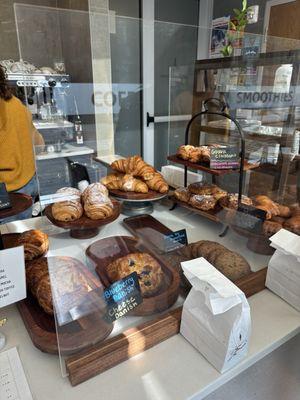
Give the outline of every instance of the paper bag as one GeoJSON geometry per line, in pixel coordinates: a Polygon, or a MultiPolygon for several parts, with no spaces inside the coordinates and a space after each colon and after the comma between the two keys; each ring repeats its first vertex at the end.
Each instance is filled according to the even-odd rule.
{"type": "Polygon", "coordinates": [[[223,372],[233,367],[238,363],[246,356],[248,349],[251,326],[250,308],[244,293],[208,262],[203,258],[198,258],[193,260],[181,263],[185,275],[192,285],[192,288],[183,306],[183,309],[180,332],[218,371],[223,372]]]}
{"type": "Polygon", "coordinates": [[[269,262],[266,281],[266,285],[269,289],[300,311],[300,236],[283,229],[269,239],[272,241],[271,246],[275,248],[276,250],[269,262]]]}

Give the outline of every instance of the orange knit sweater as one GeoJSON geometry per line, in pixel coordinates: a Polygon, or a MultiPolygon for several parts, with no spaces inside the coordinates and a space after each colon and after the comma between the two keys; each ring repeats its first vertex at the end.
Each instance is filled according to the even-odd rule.
{"type": "Polygon", "coordinates": [[[15,97],[7,101],[0,99],[0,181],[6,184],[8,191],[17,190],[28,183],[35,173],[35,165],[33,148],[34,130],[32,123],[31,115],[25,106],[15,97]]]}

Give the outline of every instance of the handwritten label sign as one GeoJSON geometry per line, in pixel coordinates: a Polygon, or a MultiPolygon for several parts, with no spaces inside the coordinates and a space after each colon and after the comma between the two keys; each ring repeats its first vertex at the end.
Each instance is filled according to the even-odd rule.
{"type": "Polygon", "coordinates": [[[104,298],[107,304],[107,308],[106,315],[105,319],[112,322],[124,316],[135,308],[143,302],[140,289],[137,272],[133,272],[133,273],[122,279],[114,283],[110,286],[104,291],[104,298]]]}
{"type": "Polygon", "coordinates": [[[180,248],[187,245],[188,243],[187,234],[186,229],[181,229],[183,230],[176,231],[164,236],[164,248],[165,252],[170,252],[180,248]]]}
{"type": "Polygon", "coordinates": [[[0,308],[4,307],[10,304],[20,301],[26,297],[25,263],[24,258],[24,250],[23,246],[14,248],[0,251],[0,308]]]}
{"type": "Polygon", "coordinates": [[[235,169],[239,168],[240,163],[239,152],[237,147],[235,146],[223,146],[225,147],[215,148],[211,148],[211,152],[210,167],[212,169],[235,169]]]}
{"type": "Polygon", "coordinates": [[[11,208],[11,205],[8,193],[7,192],[6,187],[4,183],[0,183],[0,210],[4,209],[11,208]]]}

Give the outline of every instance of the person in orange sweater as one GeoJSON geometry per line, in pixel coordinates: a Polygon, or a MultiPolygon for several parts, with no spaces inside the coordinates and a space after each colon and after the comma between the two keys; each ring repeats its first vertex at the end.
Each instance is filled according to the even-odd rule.
{"type": "MultiPolygon", "coordinates": [[[[28,194],[34,199],[38,193],[37,181],[35,171],[35,162],[33,145],[43,145],[44,141],[41,135],[35,128],[32,122],[31,112],[24,106],[20,100],[13,96],[7,84],[5,70],[0,66],[0,182],[5,183],[6,187],[9,192],[18,192],[28,194]]],[[[31,218],[31,208],[24,212],[15,216],[14,220],[21,219],[31,218]]],[[[7,219],[0,222],[9,222],[7,219]]]]}

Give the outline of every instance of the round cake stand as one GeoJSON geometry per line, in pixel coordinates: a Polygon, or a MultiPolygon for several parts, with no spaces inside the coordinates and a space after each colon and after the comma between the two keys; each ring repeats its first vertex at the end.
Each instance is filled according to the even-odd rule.
{"type": "Polygon", "coordinates": [[[157,198],[149,200],[145,199],[126,199],[123,197],[113,195],[115,196],[113,197],[122,202],[122,214],[126,215],[127,216],[135,216],[145,214],[149,214],[153,213],[154,209],[153,203],[162,199],[166,197],[168,195],[166,194],[162,194],[157,196],[157,198]]]}

